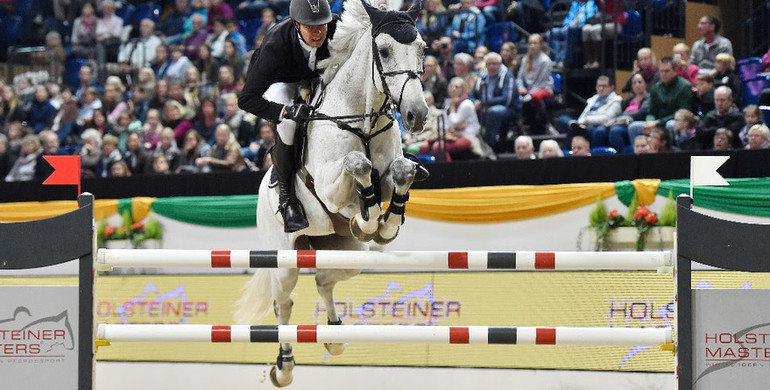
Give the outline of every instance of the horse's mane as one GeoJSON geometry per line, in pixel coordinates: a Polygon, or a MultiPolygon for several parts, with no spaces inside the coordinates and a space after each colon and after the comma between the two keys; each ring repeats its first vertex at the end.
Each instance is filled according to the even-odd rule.
{"type": "Polygon", "coordinates": [[[328,84],[333,78],[341,65],[345,63],[351,56],[359,40],[371,23],[369,17],[360,0],[347,0],[344,4],[344,9],[341,15],[341,20],[337,23],[335,33],[329,43],[330,57],[318,63],[318,68],[324,69],[323,78],[324,84],[328,84]]]}

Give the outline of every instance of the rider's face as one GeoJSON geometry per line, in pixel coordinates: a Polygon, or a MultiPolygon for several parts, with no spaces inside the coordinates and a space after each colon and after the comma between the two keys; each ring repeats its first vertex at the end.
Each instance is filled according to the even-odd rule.
{"type": "Polygon", "coordinates": [[[325,25],[312,26],[299,23],[297,23],[301,35],[304,41],[310,46],[316,48],[321,47],[325,40],[327,32],[327,26],[325,25]]]}

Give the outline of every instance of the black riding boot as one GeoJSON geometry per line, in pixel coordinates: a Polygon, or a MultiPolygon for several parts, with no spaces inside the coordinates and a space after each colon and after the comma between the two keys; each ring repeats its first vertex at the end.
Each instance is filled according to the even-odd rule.
{"type": "Polygon", "coordinates": [[[276,172],[279,184],[279,211],[281,212],[284,222],[284,231],[288,233],[294,232],[309,227],[308,221],[301,203],[296,197],[293,186],[294,184],[293,180],[296,172],[295,153],[294,146],[286,145],[276,133],[276,142],[271,151],[273,163],[273,168],[276,172]]]}

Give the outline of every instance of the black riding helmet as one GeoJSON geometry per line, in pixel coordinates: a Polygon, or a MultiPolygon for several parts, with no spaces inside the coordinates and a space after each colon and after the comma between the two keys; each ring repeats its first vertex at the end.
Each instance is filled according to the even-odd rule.
{"type": "Polygon", "coordinates": [[[289,17],[296,22],[306,25],[313,26],[324,25],[332,21],[332,15],[329,4],[327,0],[291,0],[289,12],[289,17]]]}

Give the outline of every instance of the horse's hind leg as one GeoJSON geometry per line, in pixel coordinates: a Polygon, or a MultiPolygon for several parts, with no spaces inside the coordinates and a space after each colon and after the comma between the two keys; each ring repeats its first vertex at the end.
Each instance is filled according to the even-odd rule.
{"type": "MultiPolygon", "coordinates": [[[[275,311],[276,316],[280,325],[285,325],[289,324],[293,303],[291,299],[291,292],[296,285],[298,279],[299,269],[277,269],[272,272],[273,281],[272,285],[275,311]]],[[[276,365],[271,369],[270,376],[272,383],[277,387],[283,387],[289,385],[293,379],[293,369],[295,364],[291,343],[281,343],[279,349],[279,354],[277,358],[276,365]]]]}
{"type": "Polygon", "coordinates": [[[405,158],[401,157],[396,159],[392,162],[390,167],[391,177],[393,181],[394,189],[388,209],[380,219],[378,231],[373,240],[382,245],[389,243],[397,236],[400,226],[403,222],[405,207],[408,197],[408,191],[415,179],[415,176],[418,168],[417,164],[405,158]]]}
{"type": "MultiPolygon", "coordinates": [[[[316,283],[317,289],[324,302],[327,314],[327,323],[330,325],[341,325],[342,322],[337,312],[333,292],[334,287],[338,281],[346,280],[360,273],[360,270],[318,270],[316,274],[316,283]]],[[[338,343],[324,343],[325,347],[331,355],[340,355],[344,350],[344,344],[338,343]]]]}

